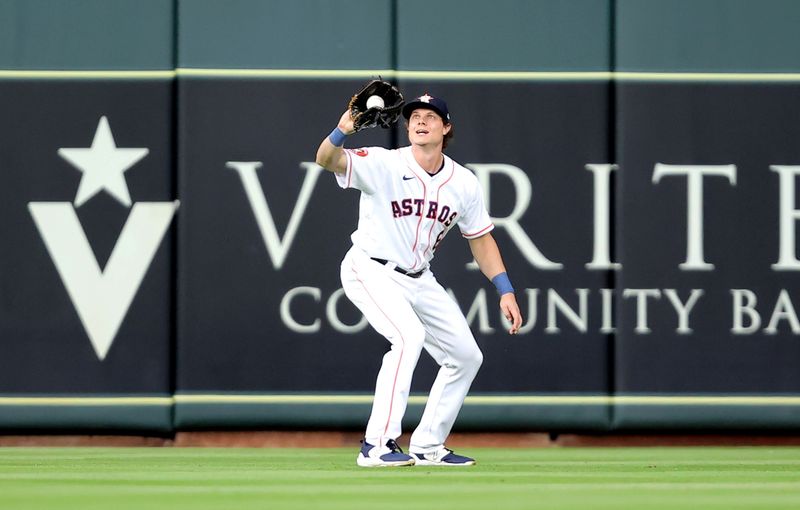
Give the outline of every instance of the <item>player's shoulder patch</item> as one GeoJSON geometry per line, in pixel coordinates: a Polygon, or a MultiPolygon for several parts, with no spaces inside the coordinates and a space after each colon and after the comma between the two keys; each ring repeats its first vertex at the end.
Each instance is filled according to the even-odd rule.
{"type": "Polygon", "coordinates": [[[369,153],[368,149],[364,148],[357,148],[359,149],[354,149],[353,148],[352,153],[360,157],[366,157],[369,153]]]}

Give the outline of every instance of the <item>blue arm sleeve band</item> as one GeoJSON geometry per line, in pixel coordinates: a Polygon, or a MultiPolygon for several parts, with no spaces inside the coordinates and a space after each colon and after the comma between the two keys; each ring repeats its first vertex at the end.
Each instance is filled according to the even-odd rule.
{"type": "Polygon", "coordinates": [[[514,289],[506,272],[502,272],[494,277],[491,281],[495,286],[500,296],[507,293],[514,293],[514,289]]]}
{"type": "Polygon", "coordinates": [[[328,139],[334,146],[339,147],[343,146],[343,144],[348,135],[343,132],[337,127],[329,134],[328,139]]]}

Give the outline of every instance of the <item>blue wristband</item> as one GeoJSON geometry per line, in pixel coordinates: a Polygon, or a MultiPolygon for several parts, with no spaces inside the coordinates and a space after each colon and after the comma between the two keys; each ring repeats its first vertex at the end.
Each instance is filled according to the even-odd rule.
{"type": "Polygon", "coordinates": [[[495,286],[497,290],[499,295],[501,296],[507,293],[514,293],[514,289],[506,272],[502,272],[494,277],[491,281],[495,286]]]}
{"type": "Polygon", "coordinates": [[[342,147],[344,142],[348,135],[347,135],[342,131],[337,126],[328,136],[329,141],[336,147],[342,147]]]}

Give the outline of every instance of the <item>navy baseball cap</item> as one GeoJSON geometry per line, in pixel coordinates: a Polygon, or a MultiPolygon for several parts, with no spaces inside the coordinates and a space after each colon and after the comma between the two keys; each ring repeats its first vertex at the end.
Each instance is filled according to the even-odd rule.
{"type": "Polygon", "coordinates": [[[441,116],[445,123],[450,123],[450,114],[446,103],[443,99],[431,96],[427,93],[405,104],[403,108],[402,113],[405,119],[408,120],[411,114],[415,109],[422,108],[429,109],[434,111],[441,116]]]}

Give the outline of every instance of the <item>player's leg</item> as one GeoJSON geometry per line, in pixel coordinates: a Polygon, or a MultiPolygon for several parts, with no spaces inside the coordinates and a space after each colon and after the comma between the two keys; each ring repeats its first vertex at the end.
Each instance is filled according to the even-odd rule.
{"type": "Polygon", "coordinates": [[[387,455],[393,459],[402,459],[394,442],[401,434],[401,422],[407,406],[412,376],[424,343],[425,330],[410,305],[408,299],[411,291],[406,289],[395,280],[385,267],[375,262],[356,250],[351,250],[343,261],[341,272],[343,287],[347,296],[359,309],[374,328],[390,342],[390,349],[384,356],[377,378],[372,410],[365,434],[366,445],[359,457],[359,465],[383,465],[376,460],[387,455]],[[371,460],[365,452],[370,450],[369,446],[377,446],[380,450],[374,451],[371,460]]]}
{"type": "MultiPolygon", "coordinates": [[[[428,333],[425,344],[426,349],[441,367],[432,387],[421,421],[411,437],[410,451],[419,454],[429,454],[434,464],[451,465],[474,465],[472,459],[454,455],[444,449],[444,445],[471,385],[482,363],[483,356],[458,305],[430,274],[419,293],[415,308],[428,333]]],[[[418,459],[417,464],[425,464],[418,459]]]]}

